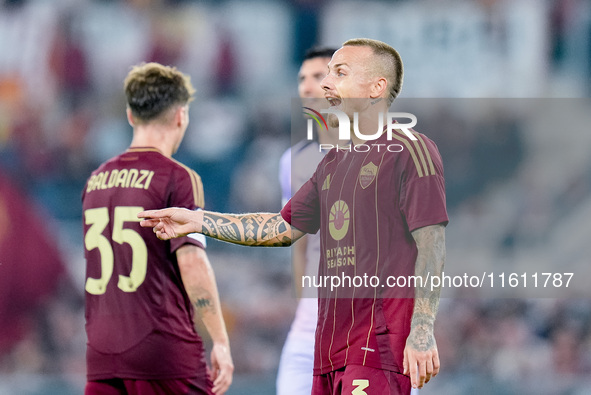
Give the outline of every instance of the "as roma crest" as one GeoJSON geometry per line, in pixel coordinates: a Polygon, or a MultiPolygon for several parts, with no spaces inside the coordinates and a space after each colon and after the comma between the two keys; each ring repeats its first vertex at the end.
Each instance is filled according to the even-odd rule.
{"type": "Polygon", "coordinates": [[[363,189],[367,188],[374,180],[377,174],[378,167],[371,162],[362,167],[359,174],[359,180],[360,184],[363,189]]]}

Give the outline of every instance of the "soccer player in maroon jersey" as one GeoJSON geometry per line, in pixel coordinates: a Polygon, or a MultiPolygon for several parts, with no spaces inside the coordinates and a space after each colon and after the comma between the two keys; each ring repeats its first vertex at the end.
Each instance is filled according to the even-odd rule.
{"type": "Polygon", "coordinates": [[[223,394],[231,385],[233,369],[228,337],[222,315],[214,274],[205,251],[204,235],[190,235],[170,241],[159,240],[152,232],[140,226],[136,211],[172,205],[192,210],[201,209],[204,203],[201,180],[197,173],[171,158],[180,145],[189,122],[188,108],[194,92],[188,76],[171,67],[149,62],[133,67],[124,82],[128,120],[133,128],[133,139],[127,151],[107,161],[91,174],[82,193],[85,253],[87,265],[86,286],[87,376],[86,394],[223,394]],[[213,371],[209,375],[202,340],[194,328],[194,313],[201,318],[213,341],[211,360],[213,371]]]}
{"type": "MultiPolygon", "coordinates": [[[[243,245],[274,246],[290,245],[305,233],[315,233],[320,229],[321,249],[319,279],[330,279],[329,285],[319,288],[319,314],[316,334],[313,394],[408,394],[412,388],[420,388],[440,371],[440,363],[433,329],[441,288],[429,286],[428,278],[441,275],[445,258],[445,227],[448,222],[441,157],[434,143],[423,134],[394,129],[388,141],[387,124],[378,140],[366,141],[352,132],[352,146],[360,150],[331,150],[319,164],[315,173],[296,193],[280,213],[226,214],[173,208],[138,213],[142,226],[152,227],[158,237],[166,240],[195,231],[219,239],[243,245]],[[380,280],[364,287],[332,286],[334,280],[345,276],[361,279],[368,277],[380,280]],[[390,276],[405,278],[415,277],[416,287],[398,289],[385,282],[390,276]],[[394,143],[403,148],[390,151],[386,148],[394,143]]],[[[334,108],[344,112],[352,120],[357,112],[359,130],[368,136],[379,131],[379,113],[385,114],[402,87],[403,64],[397,52],[387,44],[371,39],[354,39],[346,42],[333,56],[328,66],[328,73],[322,82],[326,97],[334,108]]],[[[339,124],[330,116],[331,127],[339,124]]]]}

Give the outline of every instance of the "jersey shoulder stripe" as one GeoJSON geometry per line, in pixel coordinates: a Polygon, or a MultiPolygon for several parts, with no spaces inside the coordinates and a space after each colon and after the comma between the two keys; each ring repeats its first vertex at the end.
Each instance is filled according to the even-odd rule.
{"type": "Polygon", "coordinates": [[[419,177],[423,177],[423,168],[419,161],[416,153],[415,148],[411,143],[412,139],[411,141],[406,135],[401,136],[398,132],[395,128],[392,134],[392,138],[397,140],[403,143],[408,151],[413,161],[417,171],[419,177]]]}
{"type": "Polygon", "coordinates": [[[174,159],[170,159],[175,163],[184,169],[188,174],[190,178],[192,185],[193,193],[193,197],[195,205],[201,208],[204,208],[204,200],[203,187],[202,183],[201,178],[195,171],[182,163],[174,159]]]}
{"type": "MultiPolygon", "coordinates": [[[[419,142],[418,133],[411,129],[412,132],[415,137],[417,137],[417,140],[411,140],[420,159],[421,164],[425,175],[429,175],[429,171],[426,160],[419,142]]],[[[427,157],[428,155],[428,150],[426,153],[427,157]]]]}
{"type": "MultiPolygon", "coordinates": [[[[428,163],[428,172],[426,172],[430,175],[435,175],[435,169],[430,152],[427,147],[424,140],[423,136],[419,133],[418,133],[413,130],[413,134],[417,137],[418,140],[414,143],[418,146],[418,142],[417,141],[419,141],[425,153],[426,158],[428,163]]],[[[427,165],[425,165],[425,168],[427,168],[427,165]]]]}
{"type": "Polygon", "coordinates": [[[392,135],[393,138],[403,143],[407,149],[414,163],[419,177],[434,175],[436,174],[431,155],[427,147],[421,134],[411,129],[412,133],[418,140],[411,140],[408,136],[398,129],[394,129],[392,135]]]}

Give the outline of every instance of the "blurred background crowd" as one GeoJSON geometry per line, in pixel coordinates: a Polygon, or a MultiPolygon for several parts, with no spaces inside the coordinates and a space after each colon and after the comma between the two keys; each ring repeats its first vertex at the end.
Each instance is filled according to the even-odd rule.
{"type": "MultiPolygon", "coordinates": [[[[591,155],[591,101],[591,3],[585,0],[317,1],[66,0],[0,0],[0,394],[79,394],[85,382],[84,267],[80,194],[88,176],[102,161],[125,150],[131,140],[131,129],[126,121],[122,82],[131,65],[147,60],[172,65],[189,74],[198,90],[187,135],[175,158],[195,169],[203,179],[207,209],[234,212],[280,210],[278,159],[290,143],[290,106],[296,94],[297,72],[305,50],[316,44],[335,46],[352,37],[369,37],[388,42],[400,52],[405,65],[405,85],[393,108],[418,115],[417,130],[436,140],[444,160],[449,211],[447,272],[573,272],[580,285],[591,280],[591,155]]],[[[523,291],[518,296],[496,289],[485,295],[469,289],[445,289],[436,328],[443,367],[442,373],[421,392],[427,394],[589,394],[591,389],[591,292],[582,287],[552,293],[523,291]]],[[[210,241],[209,252],[219,284],[236,366],[236,378],[230,394],[272,394],[280,351],[296,307],[292,285],[289,249],[249,249],[210,241]]]]}

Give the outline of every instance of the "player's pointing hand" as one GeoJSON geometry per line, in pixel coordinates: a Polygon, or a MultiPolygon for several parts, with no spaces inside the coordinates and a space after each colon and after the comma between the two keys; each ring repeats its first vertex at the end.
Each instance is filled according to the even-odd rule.
{"type": "Polygon", "coordinates": [[[203,215],[202,211],[193,211],[183,208],[169,208],[160,210],[149,210],[138,213],[138,218],[145,218],[139,223],[143,227],[153,227],[154,232],[159,239],[164,240],[184,236],[190,233],[200,232],[203,215]]]}

